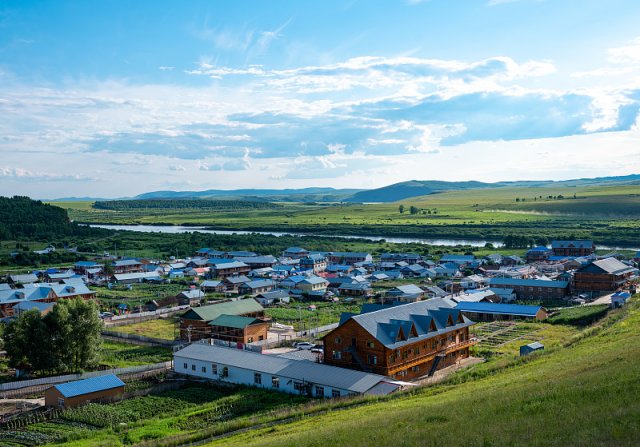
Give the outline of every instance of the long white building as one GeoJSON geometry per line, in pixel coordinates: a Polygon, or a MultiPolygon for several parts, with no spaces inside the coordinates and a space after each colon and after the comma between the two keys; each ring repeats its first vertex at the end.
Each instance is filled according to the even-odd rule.
{"type": "Polygon", "coordinates": [[[174,368],[176,373],[225,382],[260,387],[295,394],[304,394],[308,396],[330,398],[367,394],[379,395],[388,394],[397,390],[405,384],[379,375],[321,364],[305,360],[295,360],[269,355],[201,343],[194,343],[174,353],[174,368]]]}

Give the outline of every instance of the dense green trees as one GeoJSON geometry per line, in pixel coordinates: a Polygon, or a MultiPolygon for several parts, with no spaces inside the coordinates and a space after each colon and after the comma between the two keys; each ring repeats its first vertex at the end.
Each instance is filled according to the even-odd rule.
{"type": "Polygon", "coordinates": [[[96,230],[85,226],[80,226],[70,222],[66,210],[34,200],[27,197],[15,196],[11,198],[0,196],[0,240],[24,238],[39,240],[44,240],[64,236],[73,235],[78,236],[96,234],[96,230]]]}
{"type": "Polygon", "coordinates": [[[56,372],[77,371],[96,364],[101,344],[100,331],[103,325],[98,315],[96,303],[79,299],[67,299],[59,302],[50,313],[42,317],[36,309],[26,312],[8,324],[4,334],[5,347],[10,366],[17,368],[41,372],[56,372]]]}

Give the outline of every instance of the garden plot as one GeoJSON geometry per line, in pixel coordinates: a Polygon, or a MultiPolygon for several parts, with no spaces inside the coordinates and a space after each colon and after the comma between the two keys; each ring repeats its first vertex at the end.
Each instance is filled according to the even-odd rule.
{"type": "Polygon", "coordinates": [[[540,340],[543,338],[535,335],[540,329],[526,324],[521,324],[510,322],[495,322],[482,326],[476,330],[476,335],[479,340],[479,347],[487,349],[493,349],[498,348],[506,344],[519,339],[536,340],[540,340]]]}

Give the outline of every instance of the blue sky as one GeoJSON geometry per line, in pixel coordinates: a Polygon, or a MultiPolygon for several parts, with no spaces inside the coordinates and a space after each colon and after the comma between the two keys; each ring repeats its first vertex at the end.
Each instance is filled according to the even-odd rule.
{"type": "Polygon", "coordinates": [[[545,0],[249,1],[0,1],[0,194],[24,194],[36,197],[86,196],[117,197],[162,189],[289,188],[315,186],[371,188],[409,179],[478,180],[559,179],[637,173],[640,165],[640,2],[634,1],[545,0]]]}

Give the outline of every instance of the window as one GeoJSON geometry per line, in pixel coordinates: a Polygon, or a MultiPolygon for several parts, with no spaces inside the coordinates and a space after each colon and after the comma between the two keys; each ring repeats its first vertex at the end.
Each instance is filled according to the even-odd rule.
{"type": "Polygon", "coordinates": [[[192,371],[195,371],[196,370],[196,366],[197,365],[193,364],[191,366],[192,371]]]}
{"type": "Polygon", "coordinates": [[[183,364],[183,369],[188,369],[188,364],[186,363],[183,364]]]}
{"type": "Polygon", "coordinates": [[[375,346],[374,342],[372,341],[368,341],[367,343],[367,347],[370,348],[374,348],[375,346]]]}
{"type": "Polygon", "coordinates": [[[332,398],[336,398],[340,397],[340,391],[335,389],[332,389],[332,398]]]}
{"type": "Polygon", "coordinates": [[[279,386],[280,382],[279,377],[273,376],[272,377],[272,387],[275,388],[279,388],[279,386]]]}
{"type": "Polygon", "coordinates": [[[254,383],[257,384],[261,384],[261,374],[259,373],[254,373],[254,383]]]}
{"type": "Polygon", "coordinates": [[[248,339],[248,343],[252,343],[253,341],[253,337],[249,337],[248,339]]]}
{"type": "Polygon", "coordinates": [[[301,382],[294,382],[294,390],[299,391],[297,392],[302,392],[303,390],[303,383],[301,382]]]}
{"type": "Polygon", "coordinates": [[[224,366],[222,370],[222,374],[221,377],[225,378],[229,376],[229,372],[228,367],[224,366]]]}
{"type": "Polygon", "coordinates": [[[417,345],[414,349],[414,353],[417,355],[421,354],[420,353],[420,349],[417,345]]]}
{"type": "Polygon", "coordinates": [[[316,397],[324,397],[324,387],[320,386],[316,386],[315,389],[315,393],[316,397]]]}
{"type": "Polygon", "coordinates": [[[414,366],[411,368],[412,372],[418,372],[420,368],[419,369],[419,365],[415,365],[417,366],[414,366]]]}
{"type": "Polygon", "coordinates": [[[332,351],[332,358],[335,360],[341,360],[341,351],[332,351]]]}
{"type": "Polygon", "coordinates": [[[373,355],[368,355],[368,364],[372,365],[376,365],[377,363],[377,356],[373,355]]]}
{"type": "Polygon", "coordinates": [[[206,373],[206,366],[202,366],[201,368],[201,372],[204,373],[206,373]]]}
{"type": "Polygon", "coordinates": [[[211,366],[212,373],[213,375],[217,375],[217,365],[216,363],[212,363],[211,366]]]}

